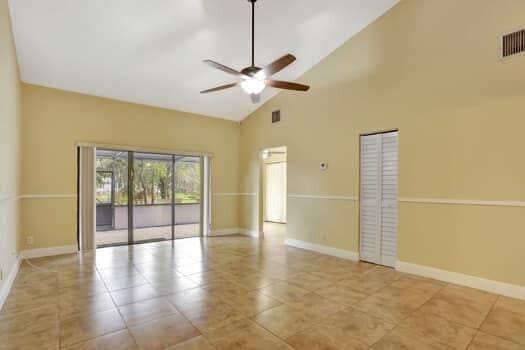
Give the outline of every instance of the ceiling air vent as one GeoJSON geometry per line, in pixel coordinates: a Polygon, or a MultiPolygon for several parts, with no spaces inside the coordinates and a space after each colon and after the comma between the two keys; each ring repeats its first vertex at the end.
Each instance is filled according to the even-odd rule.
{"type": "Polygon", "coordinates": [[[276,110],[278,111],[273,111],[272,114],[272,123],[276,123],[280,121],[281,117],[280,112],[280,110],[276,110]]]}
{"type": "Polygon", "coordinates": [[[525,52],[525,29],[523,29],[518,31],[504,35],[502,39],[502,57],[505,58],[509,57],[513,55],[525,52]]]}

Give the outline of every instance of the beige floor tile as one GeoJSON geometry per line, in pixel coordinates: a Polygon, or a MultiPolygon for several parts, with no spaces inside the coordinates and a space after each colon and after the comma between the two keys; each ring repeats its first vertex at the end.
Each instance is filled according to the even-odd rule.
{"type": "Polygon", "coordinates": [[[392,323],[396,324],[414,312],[429,300],[430,296],[423,294],[393,287],[385,287],[385,288],[361,301],[355,307],[361,310],[382,318],[392,323]]]}
{"type": "Polygon", "coordinates": [[[470,288],[448,285],[435,295],[422,307],[422,311],[435,314],[450,321],[464,325],[473,328],[478,328],[487,315],[495,301],[496,296],[481,291],[477,291],[470,288]]]}
{"type": "Polygon", "coordinates": [[[42,350],[58,350],[60,345],[59,331],[58,327],[54,327],[43,330],[32,332],[29,330],[25,330],[13,333],[12,332],[0,335],[0,350],[31,350],[35,349],[42,350]]]}
{"type": "Polygon", "coordinates": [[[353,276],[353,277],[337,281],[335,284],[338,288],[348,289],[367,294],[371,294],[379,290],[387,285],[384,281],[373,279],[368,278],[364,276],[353,276]]]}
{"type": "Polygon", "coordinates": [[[314,317],[306,315],[303,311],[297,309],[285,304],[285,305],[278,306],[258,314],[253,317],[253,320],[282,339],[286,339],[301,331],[311,327],[322,319],[321,317],[314,317]]]}
{"type": "Polygon", "coordinates": [[[137,303],[129,304],[119,307],[119,310],[128,327],[134,326],[143,323],[168,316],[177,312],[174,306],[165,299],[161,298],[151,299],[143,301],[137,303]]]}
{"type": "Polygon", "coordinates": [[[455,285],[397,272],[392,269],[366,263],[359,263],[285,246],[282,240],[260,240],[239,236],[190,239],[100,249],[86,254],[74,254],[37,259],[39,266],[54,270],[57,274],[35,269],[23,263],[10,295],[0,313],[0,348],[57,349],[60,336],[64,346],[85,349],[116,347],[133,348],[131,332],[127,334],[125,321],[140,336],[145,347],[185,349],[198,348],[286,348],[285,340],[299,349],[360,349],[372,344],[378,348],[464,348],[474,333],[470,328],[482,327],[470,344],[472,349],[523,349],[523,324],[525,316],[525,302],[455,285]],[[106,288],[106,283],[113,289],[110,293],[106,288]]]}
{"type": "Polygon", "coordinates": [[[248,317],[259,313],[277,306],[283,304],[277,300],[267,296],[258,291],[253,291],[246,294],[227,301],[233,308],[239,311],[244,315],[248,317]]]}
{"type": "Polygon", "coordinates": [[[16,284],[11,288],[10,293],[12,296],[11,300],[16,300],[20,302],[36,298],[53,297],[58,295],[58,283],[52,279],[51,283],[41,283],[33,281],[20,284],[16,284]]]}
{"type": "Polygon", "coordinates": [[[61,321],[76,315],[82,314],[86,315],[92,313],[115,309],[116,307],[109,293],[105,293],[103,294],[99,294],[81,297],[70,294],[60,297],[59,305],[60,309],[60,315],[61,321]]]}
{"type": "Polygon", "coordinates": [[[376,350],[406,349],[407,350],[439,350],[454,349],[447,345],[434,341],[402,328],[395,328],[370,348],[376,350]]]}
{"type": "Polygon", "coordinates": [[[443,343],[447,344],[457,349],[465,349],[476,334],[476,330],[452,322],[429,313],[421,312],[416,312],[399,324],[399,327],[405,328],[415,332],[419,333],[425,337],[443,343]]]}
{"type": "Polygon", "coordinates": [[[281,282],[281,280],[267,276],[261,273],[252,273],[247,275],[231,275],[230,280],[240,285],[249,290],[259,289],[269,285],[281,282]]]}
{"type": "Polygon", "coordinates": [[[219,272],[215,271],[208,271],[204,272],[201,272],[194,274],[189,275],[186,277],[199,286],[203,286],[211,284],[221,284],[230,282],[230,280],[223,274],[219,272]]]}
{"type": "Polygon", "coordinates": [[[497,301],[496,302],[495,307],[502,310],[509,312],[517,313],[523,315],[525,315],[525,300],[521,300],[502,296],[499,296],[497,301]]]}
{"type": "Polygon", "coordinates": [[[331,300],[314,293],[305,294],[301,299],[287,303],[286,304],[299,310],[308,316],[314,317],[318,317],[323,318],[335,313],[345,308],[345,306],[341,304],[335,303],[331,300]]]}
{"type": "Polygon", "coordinates": [[[227,350],[236,349],[265,350],[270,349],[274,350],[287,349],[291,350],[292,348],[284,342],[266,330],[250,320],[245,319],[232,322],[225,325],[208,330],[206,336],[217,349],[222,349],[227,350]]]}
{"type": "Polygon", "coordinates": [[[52,328],[58,328],[59,324],[59,314],[57,305],[54,305],[46,305],[33,309],[22,311],[17,311],[4,313],[0,313],[0,336],[25,331],[33,333],[43,331],[52,328]]]}
{"type": "Polygon", "coordinates": [[[193,304],[197,302],[209,302],[207,303],[216,302],[223,302],[216,292],[210,290],[206,290],[199,287],[197,287],[170,295],[164,297],[171,303],[179,310],[183,310],[189,307],[192,307],[193,304]]]}
{"type": "Polygon", "coordinates": [[[190,322],[202,332],[206,330],[207,328],[221,324],[227,323],[238,319],[242,319],[246,317],[242,312],[235,309],[221,300],[208,299],[205,301],[198,301],[187,304],[183,306],[179,306],[178,309],[190,322]]]}
{"type": "Polygon", "coordinates": [[[84,342],[64,348],[64,350],[137,350],[139,349],[133,338],[128,330],[123,330],[118,332],[109,334],[84,342]]]}
{"type": "Polygon", "coordinates": [[[497,302],[491,310],[481,326],[480,330],[487,333],[503,338],[507,339],[520,344],[525,345],[525,314],[509,311],[509,305],[505,305],[505,302],[501,303],[497,302]]]}
{"type": "Polygon", "coordinates": [[[481,332],[478,332],[468,348],[470,350],[525,350],[525,346],[521,346],[517,344],[504,339],[481,332]]]}
{"type": "Polygon", "coordinates": [[[130,331],[140,348],[144,350],[159,350],[164,349],[169,346],[172,346],[197,336],[201,333],[179,314],[174,314],[174,315],[146,323],[130,328],[130,331]]]}
{"type": "Polygon", "coordinates": [[[176,267],[176,270],[180,273],[186,276],[211,270],[211,266],[205,263],[193,263],[195,264],[191,264],[179,266],[176,267]]]}
{"type": "Polygon", "coordinates": [[[347,307],[356,305],[359,302],[364,299],[369,295],[349,289],[342,288],[336,285],[330,285],[330,286],[317,290],[316,293],[339,304],[347,307]]]}
{"type": "Polygon", "coordinates": [[[117,306],[120,306],[137,302],[158,297],[158,295],[150,284],[146,285],[142,285],[120,290],[115,291],[110,293],[112,297],[117,306]]]}
{"type": "Polygon", "coordinates": [[[13,298],[13,292],[11,292],[8,298],[4,304],[2,308],[1,312],[11,312],[29,310],[38,308],[44,305],[56,305],[59,299],[58,296],[39,297],[27,299],[21,299],[13,298]]]}
{"type": "Polygon", "coordinates": [[[316,275],[305,272],[301,272],[296,274],[295,274],[286,279],[288,283],[310,291],[314,292],[318,290],[329,286],[334,283],[316,275]]]}
{"type": "Polygon", "coordinates": [[[198,285],[189,279],[185,277],[176,277],[176,278],[157,283],[150,284],[159,296],[162,296],[172,294],[189,289],[196,288],[198,285]]]}
{"type": "Polygon", "coordinates": [[[126,277],[129,277],[140,274],[139,270],[135,267],[127,262],[125,262],[122,266],[111,268],[112,267],[106,268],[98,268],[98,272],[103,279],[107,281],[122,279],[126,277]]]}
{"type": "Polygon", "coordinates": [[[202,336],[199,336],[183,342],[173,346],[171,346],[163,350],[216,350],[216,349],[206,338],[202,336]]]}
{"type": "Polygon", "coordinates": [[[183,277],[181,273],[177,271],[173,268],[174,269],[148,272],[144,272],[142,275],[151,283],[157,283],[171,280],[172,279],[183,277]]]}
{"type": "Polygon", "coordinates": [[[230,282],[223,284],[213,284],[201,287],[203,289],[211,292],[227,300],[233,300],[241,296],[243,296],[250,292],[250,290],[234,282],[230,282]]]}
{"type": "Polygon", "coordinates": [[[103,279],[109,291],[115,291],[119,290],[147,284],[149,283],[143,275],[136,274],[136,275],[107,279],[103,279]]]}
{"type": "Polygon", "coordinates": [[[290,302],[299,300],[305,295],[311,293],[306,290],[290,284],[285,282],[281,282],[279,283],[273,284],[260,289],[259,290],[264,294],[278,300],[282,302],[290,302]]]}
{"type": "Polygon", "coordinates": [[[376,342],[395,326],[380,319],[354,309],[346,309],[335,314],[327,318],[320,323],[315,325],[311,328],[301,332],[293,336],[286,341],[298,349],[365,349],[376,342]]]}
{"type": "Polygon", "coordinates": [[[82,279],[78,280],[71,280],[66,283],[60,285],[59,291],[59,295],[61,298],[65,296],[79,297],[83,297],[88,296],[107,293],[108,291],[103,281],[101,280],[89,280],[82,279]]]}
{"type": "Polygon", "coordinates": [[[70,318],[60,323],[60,337],[62,346],[68,346],[107,334],[121,330],[125,328],[125,324],[120,315],[117,309],[95,313],[88,315],[81,315],[70,318]]]}
{"type": "Polygon", "coordinates": [[[434,280],[410,275],[405,275],[391,284],[391,286],[403,289],[405,289],[424,294],[431,294],[431,295],[436,293],[448,284],[434,280]]]}
{"type": "Polygon", "coordinates": [[[66,274],[58,273],[58,283],[59,289],[64,288],[75,286],[82,284],[94,283],[103,281],[99,274],[96,270],[94,270],[87,272],[78,272],[74,274],[66,274]]]}

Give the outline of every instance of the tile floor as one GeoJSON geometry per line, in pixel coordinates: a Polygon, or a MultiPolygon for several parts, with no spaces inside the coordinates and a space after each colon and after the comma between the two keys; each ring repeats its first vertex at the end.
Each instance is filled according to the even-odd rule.
{"type": "Polygon", "coordinates": [[[24,263],[8,299],[0,313],[0,349],[263,349],[525,349],[525,302],[445,283],[403,274],[387,268],[364,263],[358,263],[284,246],[281,240],[268,235],[263,241],[243,236],[220,237],[205,239],[194,238],[124,247],[103,248],[95,252],[31,260],[38,269],[24,263]]]}

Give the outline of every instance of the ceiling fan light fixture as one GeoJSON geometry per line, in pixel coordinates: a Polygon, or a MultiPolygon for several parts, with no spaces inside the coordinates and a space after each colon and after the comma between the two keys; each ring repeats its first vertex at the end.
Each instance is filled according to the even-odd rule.
{"type": "Polygon", "coordinates": [[[251,31],[251,66],[245,68],[239,71],[211,60],[203,60],[204,63],[224,72],[242,79],[240,82],[232,83],[201,91],[202,94],[205,94],[230,88],[240,85],[245,92],[250,95],[252,103],[259,103],[261,100],[261,92],[268,86],[274,88],[298,91],[308,91],[309,86],[292,82],[273,80],[271,77],[295,61],[297,59],[291,54],[287,54],[268,64],[262,68],[255,66],[255,4],[257,0],[247,0],[251,5],[252,22],[251,31]]]}
{"type": "Polygon", "coordinates": [[[242,81],[241,86],[244,91],[249,94],[259,94],[263,91],[266,86],[266,84],[261,80],[254,78],[249,78],[251,79],[246,79],[242,81]]]}
{"type": "Polygon", "coordinates": [[[256,73],[254,75],[255,78],[261,80],[265,80],[266,78],[266,76],[263,70],[262,69],[260,70],[256,73]]]}

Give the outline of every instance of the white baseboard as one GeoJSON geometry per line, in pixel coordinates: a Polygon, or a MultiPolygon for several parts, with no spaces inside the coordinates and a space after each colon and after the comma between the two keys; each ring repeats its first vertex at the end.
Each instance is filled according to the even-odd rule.
{"type": "Polygon", "coordinates": [[[75,253],[79,251],[77,245],[69,245],[67,246],[60,246],[43,248],[26,250],[21,251],[21,255],[27,258],[36,258],[50,256],[75,253]]]}
{"type": "Polygon", "coordinates": [[[256,230],[242,229],[241,230],[241,234],[248,236],[257,238],[262,237],[263,237],[263,233],[260,232],[256,230]]]}
{"type": "Polygon", "coordinates": [[[290,246],[313,251],[328,255],[350,260],[355,261],[359,261],[359,253],[355,252],[331,247],[312,243],[307,242],[293,239],[285,239],[284,244],[290,246]]]}
{"type": "Polygon", "coordinates": [[[525,286],[514,285],[512,284],[485,279],[478,277],[439,269],[427,266],[400,261],[396,262],[396,270],[403,272],[430,278],[446,282],[483,290],[489,292],[498,294],[513,298],[521,299],[525,299],[525,286]]]}
{"type": "Polygon", "coordinates": [[[19,256],[18,256],[11,270],[2,284],[0,288],[0,310],[1,310],[7,298],[18,273],[22,260],[23,259],[19,256]]]}
{"type": "Polygon", "coordinates": [[[224,228],[226,229],[221,229],[213,230],[210,232],[210,236],[220,236],[238,234],[243,234],[243,232],[244,230],[240,228],[224,228]]]}
{"type": "Polygon", "coordinates": [[[255,237],[257,238],[262,237],[262,234],[255,230],[252,230],[240,228],[226,228],[224,229],[212,230],[210,236],[221,236],[228,235],[239,234],[247,236],[255,237]]]}

